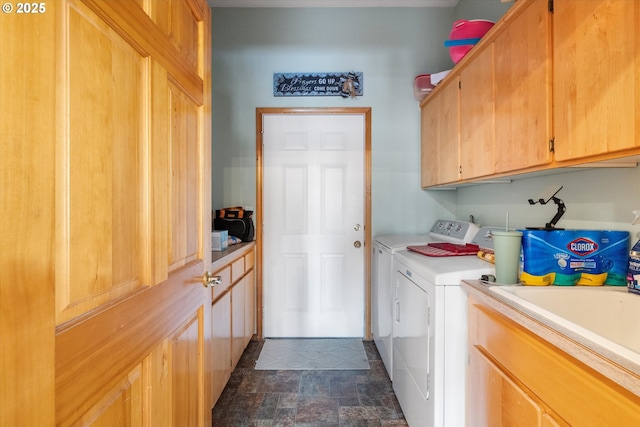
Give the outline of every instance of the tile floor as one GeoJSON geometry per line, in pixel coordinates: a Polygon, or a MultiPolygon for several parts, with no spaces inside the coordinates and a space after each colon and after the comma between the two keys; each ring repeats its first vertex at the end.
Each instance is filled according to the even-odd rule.
{"type": "Polygon", "coordinates": [[[321,371],[257,371],[253,368],[263,346],[263,341],[252,341],[245,351],[220,398],[213,409],[213,427],[241,426],[298,427],[337,427],[408,426],[395,396],[388,376],[373,341],[364,342],[371,369],[367,370],[321,371]]]}

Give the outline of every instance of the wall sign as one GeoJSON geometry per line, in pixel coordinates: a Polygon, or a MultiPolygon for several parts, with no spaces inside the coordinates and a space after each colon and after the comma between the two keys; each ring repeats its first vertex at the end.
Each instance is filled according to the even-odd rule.
{"type": "Polygon", "coordinates": [[[336,96],[349,97],[362,96],[363,92],[363,72],[336,72],[334,73],[274,73],[273,88],[275,97],[294,96],[336,96]]]}

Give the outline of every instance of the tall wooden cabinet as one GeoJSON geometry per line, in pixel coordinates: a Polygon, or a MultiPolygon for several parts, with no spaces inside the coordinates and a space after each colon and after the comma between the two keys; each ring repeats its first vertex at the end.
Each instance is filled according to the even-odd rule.
{"type": "Polygon", "coordinates": [[[2,13],[3,65],[0,72],[1,135],[1,264],[2,338],[0,371],[0,425],[74,425],[209,426],[212,401],[210,382],[211,299],[201,280],[210,258],[208,234],[210,230],[210,10],[205,0],[114,1],[106,0],[45,0],[27,14],[2,13]]]}

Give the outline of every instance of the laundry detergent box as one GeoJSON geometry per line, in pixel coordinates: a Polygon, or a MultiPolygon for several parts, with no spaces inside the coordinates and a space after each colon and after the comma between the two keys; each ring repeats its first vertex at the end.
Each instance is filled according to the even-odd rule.
{"type": "Polygon", "coordinates": [[[589,285],[594,286],[603,285],[626,286],[626,272],[630,239],[629,232],[623,231],[599,230],[520,230],[523,232],[521,262],[522,272],[519,281],[526,285],[589,285]]]}

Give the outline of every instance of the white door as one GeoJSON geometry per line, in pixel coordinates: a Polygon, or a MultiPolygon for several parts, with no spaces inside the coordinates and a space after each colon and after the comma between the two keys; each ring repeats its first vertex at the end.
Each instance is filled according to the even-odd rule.
{"type": "Polygon", "coordinates": [[[362,337],[364,333],[364,147],[364,115],[347,115],[271,114],[264,116],[263,135],[263,275],[264,301],[264,337],[362,337]]]}

